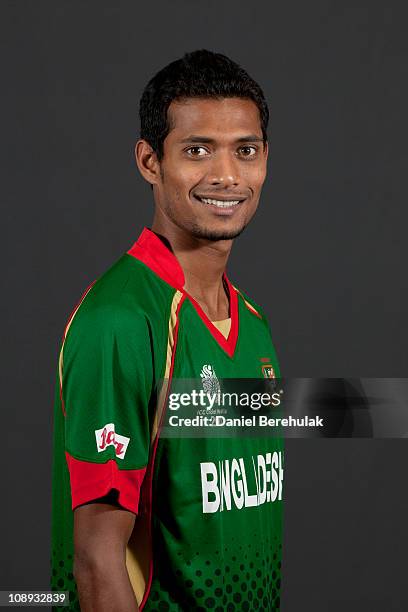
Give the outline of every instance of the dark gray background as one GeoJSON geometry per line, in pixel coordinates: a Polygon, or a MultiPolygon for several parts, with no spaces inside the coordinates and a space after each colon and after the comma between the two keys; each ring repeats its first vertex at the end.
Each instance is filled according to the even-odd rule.
{"type": "MultiPolygon", "coordinates": [[[[407,14],[405,2],[273,1],[242,2],[229,0],[138,2],[1,1],[1,146],[3,333],[1,445],[3,473],[0,548],[0,589],[46,588],[48,584],[52,402],[58,350],[65,319],[87,285],[131,245],[152,216],[151,193],[136,172],[131,151],[138,132],[138,100],[145,82],[155,71],[187,50],[204,47],[230,54],[262,84],[271,107],[270,171],[257,218],[235,245],[228,275],[267,310],[283,372],[288,376],[407,376],[407,184],[407,14]]],[[[334,440],[293,440],[287,443],[285,550],[283,612],[310,610],[315,612],[407,610],[406,557],[407,544],[406,441],[334,440]]]]}

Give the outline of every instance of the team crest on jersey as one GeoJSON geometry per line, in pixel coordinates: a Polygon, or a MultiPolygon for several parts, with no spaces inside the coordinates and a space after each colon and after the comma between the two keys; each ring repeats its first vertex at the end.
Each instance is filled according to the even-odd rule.
{"type": "Polygon", "coordinates": [[[95,431],[97,448],[98,452],[102,452],[109,446],[114,446],[116,456],[121,459],[124,459],[130,438],[120,435],[115,432],[115,427],[113,423],[109,423],[102,428],[95,431]]]}
{"type": "Polygon", "coordinates": [[[275,374],[273,366],[270,364],[266,364],[268,365],[262,365],[262,372],[264,377],[268,379],[273,379],[275,378],[275,374]]]}
{"type": "Polygon", "coordinates": [[[203,366],[200,375],[202,380],[203,390],[207,393],[216,394],[220,392],[220,385],[213,366],[207,364],[203,366]]]}

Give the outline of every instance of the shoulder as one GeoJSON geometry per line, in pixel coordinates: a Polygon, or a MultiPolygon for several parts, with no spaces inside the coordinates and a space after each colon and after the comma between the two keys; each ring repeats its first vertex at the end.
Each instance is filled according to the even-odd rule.
{"type": "Polygon", "coordinates": [[[129,299],[128,287],[132,280],[133,275],[126,259],[122,256],[113,266],[88,286],[68,318],[64,334],[65,338],[79,335],[87,337],[110,334],[115,331],[129,331],[139,329],[147,324],[142,308],[138,307],[137,292],[133,292],[133,300],[129,299]]]}
{"type": "Polygon", "coordinates": [[[152,335],[159,343],[166,332],[167,319],[166,313],[170,306],[174,290],[142,263],[127,254],[121,257],[103,274],[90,285],[84,293],[68,319],[64,334],[64,338],[68,339],[74,336],[84,338],[112,337],[118,335],[124,338],[128,335],[129,339],[135,339],[138,344],[152,335]]]}
{"type": "Polygon", "coordinates": [[[242,300],[248,310],[257,317],[267,323],[267,319],[265,314],[261,306],[239,287],[237,285],[233,284],[234,289],[236,290],[239,296],[242,300]]]}

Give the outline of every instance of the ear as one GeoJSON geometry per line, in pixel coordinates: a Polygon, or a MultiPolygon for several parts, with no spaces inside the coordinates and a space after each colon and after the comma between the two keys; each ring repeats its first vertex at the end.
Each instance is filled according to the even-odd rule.
{"type": "Polygon", "coordinates": [[[157,184],[160,180],[160,165],[156,154],[149,143],[145,140],[141,139],[136,143],[135,150],[135,157],[138,168],[144,179],[152,185],[157,184]]]}

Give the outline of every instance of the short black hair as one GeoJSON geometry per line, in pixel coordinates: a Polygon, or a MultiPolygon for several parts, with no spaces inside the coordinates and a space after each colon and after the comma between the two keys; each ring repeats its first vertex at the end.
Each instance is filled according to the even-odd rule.
{"type": "Polygon", "coordinates": [[[252,79],[244,69],[225,55],[207,50],[197,50],[186,54],[181,58],[172,62],[159,71],[149,82],[145,88],[142,95],[139,108],[140,120],[140,137],[150,143],[159,160],[163,157],[163,143],[170,130],[168,115],[168,108],[173,100],[191,98],[217,98],[236,97],[250,99],[258,106],[261,126],[264,142],[267,142],[267,128],[269,117],[269,110],[262,90],[258,83],[252,79]]]}

